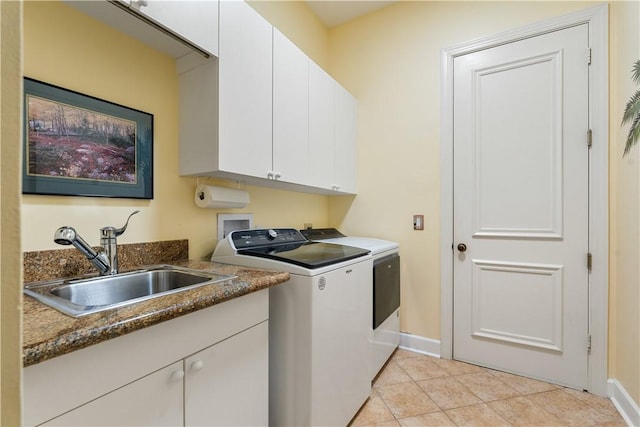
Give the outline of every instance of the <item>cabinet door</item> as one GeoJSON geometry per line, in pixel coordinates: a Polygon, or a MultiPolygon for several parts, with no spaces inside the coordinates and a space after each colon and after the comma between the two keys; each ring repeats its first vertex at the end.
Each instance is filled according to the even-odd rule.
{"type": "Polygon", "coordinates": [[[245,2],[237,1],[222,1],[220,5],[219,34],[219,170],[264,178],[272,171],[272,26],[245,2]]]}
{"type": "Polygon", "coordinates": [[[193,0],[169,1],[163,0],[130,0],[131,7],[165,27],[191,43],[216,56],[218,55],[218,0],[212,0],[201,1],[193,0]]]}
{"type": "Polygon", "coordinates": [[[273,161],[274,178],[284,181],[303,184],[307,182],[308,170],[309,85],[308,80],[309,59],[296,45],[274,28],[273,53],[273,161]]]}
{"type": "Polygon", "coordinates": [[[78,426],[175,426],[183,424],[183,362],[180,361],[153,373],[49,421],[41,425],[52,426],[63,426],[67,427],[78,426]]]}
{"type": "Polygon", "coordinates": [[[334,181],[335,189],[341,192],[352,193],[356,193],[356,138],[357,106],[355,98],[341,86],[335,83],[335,114],[334,167],[334,181]]]}
{"type": "Polygon", "coordinates": [[[309,66],[309,177],[310,185],[326,189],[331,189],[333,185],[334,157],[334,80],[316,64],[310,61],[309,66]]]}
{"type": "Polygon", "coordinates": [[[185,426],[268,426],[268,321],[265,321],[185,359],[185,426]]]}

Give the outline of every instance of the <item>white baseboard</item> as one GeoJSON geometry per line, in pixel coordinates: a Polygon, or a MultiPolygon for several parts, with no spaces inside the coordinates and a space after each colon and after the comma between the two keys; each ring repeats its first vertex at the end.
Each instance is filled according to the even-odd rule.
{"type": "Polygon", "coordinates": [[[608,379],[608,394],[614,405],[625,421],[629,426],[638,427],[640,426],[640,408],[636,402],[632,398],[621,383],[615,379],[608,379]]]}
{"type": "Polygon", "coordinates": [[[400,335],[400,342],[399,347],[402,349],[419,353],[439,358],[440,356],[440,342],[441,341],[401,332],[400,335]]]}

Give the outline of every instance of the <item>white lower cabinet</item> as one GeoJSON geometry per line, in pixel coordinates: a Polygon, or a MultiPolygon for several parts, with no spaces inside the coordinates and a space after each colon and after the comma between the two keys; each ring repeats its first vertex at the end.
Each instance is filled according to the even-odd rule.
{"type": "Polygon", "coordinates": [[[45,426],[77,427],[92,426],[178,426],[183,425],[183,363],[180,361],[120,388],[108,394],[43,424],[45,426]]]}
{"type": "Polygon", "coordinates": [[[268,390],[268,326],[265,322],[185,359],[185,426],[208,426],[212,425],[231,426],[259,426],[268,424],[268,390]]]}
{"type": "Polygon", "coordinates": [[[23,369],[23,426],[34,426],[268,426],[268,289],[260,291],[98,344],[23,369]]]}

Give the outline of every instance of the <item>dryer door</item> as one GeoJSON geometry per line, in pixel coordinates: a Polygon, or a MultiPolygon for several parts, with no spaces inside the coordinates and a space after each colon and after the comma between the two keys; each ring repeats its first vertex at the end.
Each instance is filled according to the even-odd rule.
{"type": "Polygon", "coordinates": [[[400,258],[398,254],[394,254],[374,261],[373,300],[373,328],[375,329],[391,315],[400,305],[400,258]]]}

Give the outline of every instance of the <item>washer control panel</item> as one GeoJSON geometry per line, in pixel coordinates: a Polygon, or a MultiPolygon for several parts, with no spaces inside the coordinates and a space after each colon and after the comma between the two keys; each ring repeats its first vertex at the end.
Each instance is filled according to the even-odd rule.
{"type": "Polygon", "coordinates": [[[275,229],[265,229],[239,230],[231,232],[229,238],[236,249],[245,249],[280,244],[303,243],[308,241],[298,230],[290,228],[277,228],[275,229]]]}

